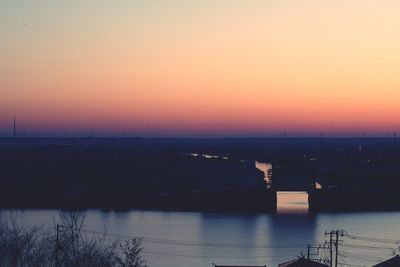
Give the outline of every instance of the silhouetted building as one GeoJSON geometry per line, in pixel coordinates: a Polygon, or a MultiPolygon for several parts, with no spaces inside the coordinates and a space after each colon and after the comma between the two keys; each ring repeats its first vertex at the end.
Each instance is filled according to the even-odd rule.
{"type": "Polygon", "coordinates": [[[378,264],[373,266],[374,267],[396,267],[400,266],[400,256],[398,255],[396,255],[396,256],[390,259],[378,264]]]}
{"type": "Polygon", "coordinates": [[[318,262],[317,262],[303,258],[299,258],[299,259],[294,260],[283,263],[278,265],[278,267],[327,267],[329,266],[318,262]]]}

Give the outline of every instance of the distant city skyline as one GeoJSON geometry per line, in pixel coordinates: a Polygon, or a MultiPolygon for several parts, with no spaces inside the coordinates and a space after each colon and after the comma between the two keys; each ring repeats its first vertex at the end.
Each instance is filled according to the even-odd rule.
{"type": "Polygon", "coordinates": [[[111,131],[107,132],[101,130],[97,132],[93,131],[85,132],[87,131],[59,131],[55,130],[49,131],[27,131],[26,129],[22,129],[22,131],[18,131],[16,118],[14,115],[11,127],[8,132],[7,129],[0,129],[0,137],[60,137],[106,137],[129,138],[141,137],[148,138],[175,138],[173,137],[182,138],[294,138],[298,137],[300,138],[304,137],[319,138],[361,138],[376,137],[393,138],[397,140],[397,132],[387,133],[373,133],[369,135],[365,132],[360,133],[332,132],[328,133],[322,132],[318,133],[314,132],[295,132],[289,133],[285,130],[281,132],[248,133],[244,132],[238,133],[222,133],[203,132],[202,134],[196,133],[192,133],[183,131],[179,134],[174,132],[168,133],[155,133],[134,131],[128,132],[111,131]]]}
{"type": "Polygon", "coordinates": [[[19,1],[5,0],[0,2],[0,136],[13,136],[13,117],[17,116],[17,135],[46,136],[87,136],[90,132],[98,136],[232,137],[260,136],[277,137],[287,132],[287,136],[363,136],[391,136],[400,130],[400,75],[400,38],[398,26],[399,1],[390,0],[378,1],[367,0],[332,1],[291,0],[249,1],[242,0],[164,1],[76,1],[55,2],[50,0],[36,1],[19,1]]]}

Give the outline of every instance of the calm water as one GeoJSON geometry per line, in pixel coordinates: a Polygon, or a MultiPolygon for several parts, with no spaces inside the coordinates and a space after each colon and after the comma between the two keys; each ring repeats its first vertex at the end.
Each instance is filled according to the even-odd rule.
{"type": "MultiPolygon", "coordinates": [[[[92,229],[103,230],[105,225],[109,234],[119,234],[121,238],[132,235],[145,237],[145,251],[144,256],[150,266],[168,267],[185,266],[212,266],[212,263],[223,264],[246,264],[275,266],[279,263],[292,259],[306,251],[307,244],[323,242],[325,231],[333,229],[344,229],[350,234],[360,236],[368,236],[392,239],[400,239],[400,212],[356,213],[320,214],[312,216],[302,212],[270,214],[212,213],[190,212],[132,211],[124,212],[105,212],[97,210],[88,210],[86,214],[86,227],[92,229]]],[[[372,258],[361,258],[339,257],[339,261],[364,266],[370,266],[381,258],[388,258],[394,251],[379,249],[355,249],[350,246],[358,243],[364,246],[399,247],[395,244],[384,244],[344,239],[343,244],[351,247],[340,247],[343,253],[348,252],[358,255],[367,255],[372,258]]],[[[51,225],[54,217],[57,221],[57,210],[27,210],[18,212],[18,221],[24,225],[51,225]]],[[[302,201],[296,200],[295,205],[302,205],[302,201]]]]}

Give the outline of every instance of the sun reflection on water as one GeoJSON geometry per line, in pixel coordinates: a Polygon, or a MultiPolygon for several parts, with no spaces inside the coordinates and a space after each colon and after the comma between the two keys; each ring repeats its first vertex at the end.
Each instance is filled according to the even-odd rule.
{"type": "Polygon", "coordinates": [[[277,213],[279,214],[292,213],[299,213],[304,214],[308,213],[309,209],[308,200],[308,194],[307,192],[297,191],[299,192],[294,192],[278,191],[277,194],[277,213]]]}

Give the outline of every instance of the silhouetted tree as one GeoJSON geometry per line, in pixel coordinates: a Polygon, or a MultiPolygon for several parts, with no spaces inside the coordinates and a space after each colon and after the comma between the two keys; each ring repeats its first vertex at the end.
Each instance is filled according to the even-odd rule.
{"type": "Polygon", "coordinates": [[[18,225],[16,212],[11,212],[6,215],[0,216],[0,266],[21,267],[34,267],[38,266],[49,267],[117,267],[146,267],[145,261],[141,258],[142,246],[142,239],[135,237],[118,246],[118,242],[105,242],[107,238],[107,233],[105,230],[102,234],[92,231],[93,232],[84,230],[85,213],[69,212],[59,212],[61,224],[55,224],[54,230],[46,231],[41,227],[34,226],[29,228],[23,228],[18,225]]]}
{"type": "Polygon", "coordinates": [[[135,237],[127,241],[126,240],[124,244],[119,244],[122,252],[122,257],[119,257],[118,260],[119,264],[123,267],[146,267],[146,262],[142,259],[141,255],[142,249],[143,251],[142,243],[143,239],[135,237]]]}

